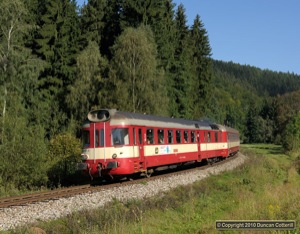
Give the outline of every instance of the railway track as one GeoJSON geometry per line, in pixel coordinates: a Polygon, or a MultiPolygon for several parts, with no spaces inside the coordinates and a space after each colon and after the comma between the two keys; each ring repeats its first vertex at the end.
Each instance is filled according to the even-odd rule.
{"type": "Polygon", "coordinates": [[[2,198],[0,200],[0,208],[7,208],[5,207],[24,205],[37,202],[45,201],[53,199],[58,199],[62,197],[66,197],[71,196],[75,194],[86,193],[84,192],[90,191],[89,190],[91,186],[89,185],[82,185],[84,186],[79,186],[67,188],[57,189],[49,191],[36,193],[17,196],[12,197],[2,198]]]}
{"type": "Polygon", "coordinates": [[[135,180],[129,181],[125,181],[109,184],[98,186],[84,185],[58,189],[53,190],[49,191],[36,193],[17,196],[4,198],[0,198],[0,209],[2,209],[14,206],[24,206],[29,204],[41,202],[45,202],[50,200],[54,200],[65,197],[69,197],[74,196],[80,194],[95,192],[100,190],[104,190],[109,188],[116,187],[125,186],[130,184],[141,183],[147,182],[147,181],[159,179],[163,177],[170,177],[176,175],[190,172],[194,170],[203,170],[207,168],[219,165],[234,159],[238,157],[238,153],[237,155],[230,157],[225,160],[220,161],[215,163],[211,165],[206,165],[199,167],[194,166],[189,168],[181,169],[174,171],[166,170],[168,171],[162,171],[157,173],[151,177],[147,178],[142,178],[135,180]]]}

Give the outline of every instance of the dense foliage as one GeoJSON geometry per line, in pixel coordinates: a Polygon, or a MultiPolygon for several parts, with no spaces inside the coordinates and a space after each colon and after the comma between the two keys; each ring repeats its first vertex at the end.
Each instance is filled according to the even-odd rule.
{"type": "Polygon", "coordinates": [[[240,130],[244,142],[270,142],[283,143],[289,151],[294,144],[287,144],[289,138],[295,134],[291,129],[298,126],[297,114],[300,108],[296,101],[299,96],[300,77],[295,74],[268,71],[249,66],[212,60],[208,34],[198,14],[191,26],[187,25],[184,5],[175,6],[172,0],[121,1],[117,0],[89,0],[80,9],[73,0],[1,0],[0,5],[0,88],[1,92],[0,105],[0,155],[2,163],[0,167],[0,188],[4,193],[13,188],[19,189],[61,184],[73,172],[68,165],[74,165],[80,152],[80,143],[75,139],[78,135],[80,126],[88,111],[94,108],[117,108],[122,110],[191,119],[208,118],[214,121],[234,127],[240,130]]]}

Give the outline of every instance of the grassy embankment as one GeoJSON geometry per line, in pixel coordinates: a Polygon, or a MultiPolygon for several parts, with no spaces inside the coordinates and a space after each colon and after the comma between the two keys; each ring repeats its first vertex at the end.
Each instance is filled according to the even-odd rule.
{"type": "MultiPolygon", "coordinates": [[[[77,213],[63,219],[49,222],[42,222],[35,225],[49,233],[172,233],[221,233],[215,230],[215,220],[296,220],[298,229],[288,233],[300,233],[300,160],[295,158],[300,155],[289,156],[283,153],[281,146],[267,145],[243,145],[241,152],[249,157],[248,161],[241,167],[233,171],[214,176],[189,186],[182,186],[165,194],[165,196],[144,200],[133,200],[126,203],[122,203],[116,200],[108,206],[97,211],[89,211],[77,213]]],[[[16,233],[30,233],[31,228],[16,230],[16,233]]],[[[232,233],[232,231],[224,233],[232,233]]]]}

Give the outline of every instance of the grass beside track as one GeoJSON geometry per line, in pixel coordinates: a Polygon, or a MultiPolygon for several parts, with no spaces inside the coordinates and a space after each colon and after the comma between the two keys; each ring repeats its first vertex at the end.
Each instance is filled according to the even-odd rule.
{"type": "MultiPolygon", "coordinates": [[[[299,155],[287,156],[280,146],[270,145],[242,145],[241,152],[250,158],[244,165],[233,171],[220,174],[187,186],[181,186],[164,194],[160,197],[142,200],[132,200],[124,203],[117,200],[103,208],[98,210],[75,213],[65,218],[48,222],[40,222],[31,227],[20,228],[13,233],[33,233],[33,227],[37,227],[49,233],[151,233],[221,233],[215,229],[215,220],[295,220],[298,229],[287,233],[299,233],[300,217],[300,170],[299,155]]],[[[236,233],[233,231],[225,231],[224,233],[236,233]]],[[[260,231],[260,233],[268,233],[272,231],[260,231]]],[[[254,233],[251,231],[244,231],[244,233],[254,233]]]]}

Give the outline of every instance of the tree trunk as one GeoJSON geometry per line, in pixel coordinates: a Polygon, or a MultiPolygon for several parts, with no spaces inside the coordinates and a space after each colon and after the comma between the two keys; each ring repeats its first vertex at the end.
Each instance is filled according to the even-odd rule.
{"type": "Polygon", "coordinates": [[[6,105],[7,89],[5,85],[4,90],[4,101],[2,115],[2,130],[1,137],[1,141],[0,143],[2,144],[4,143],[4,139],[5,125],[5,119],[6,109],[6,105]]]}

